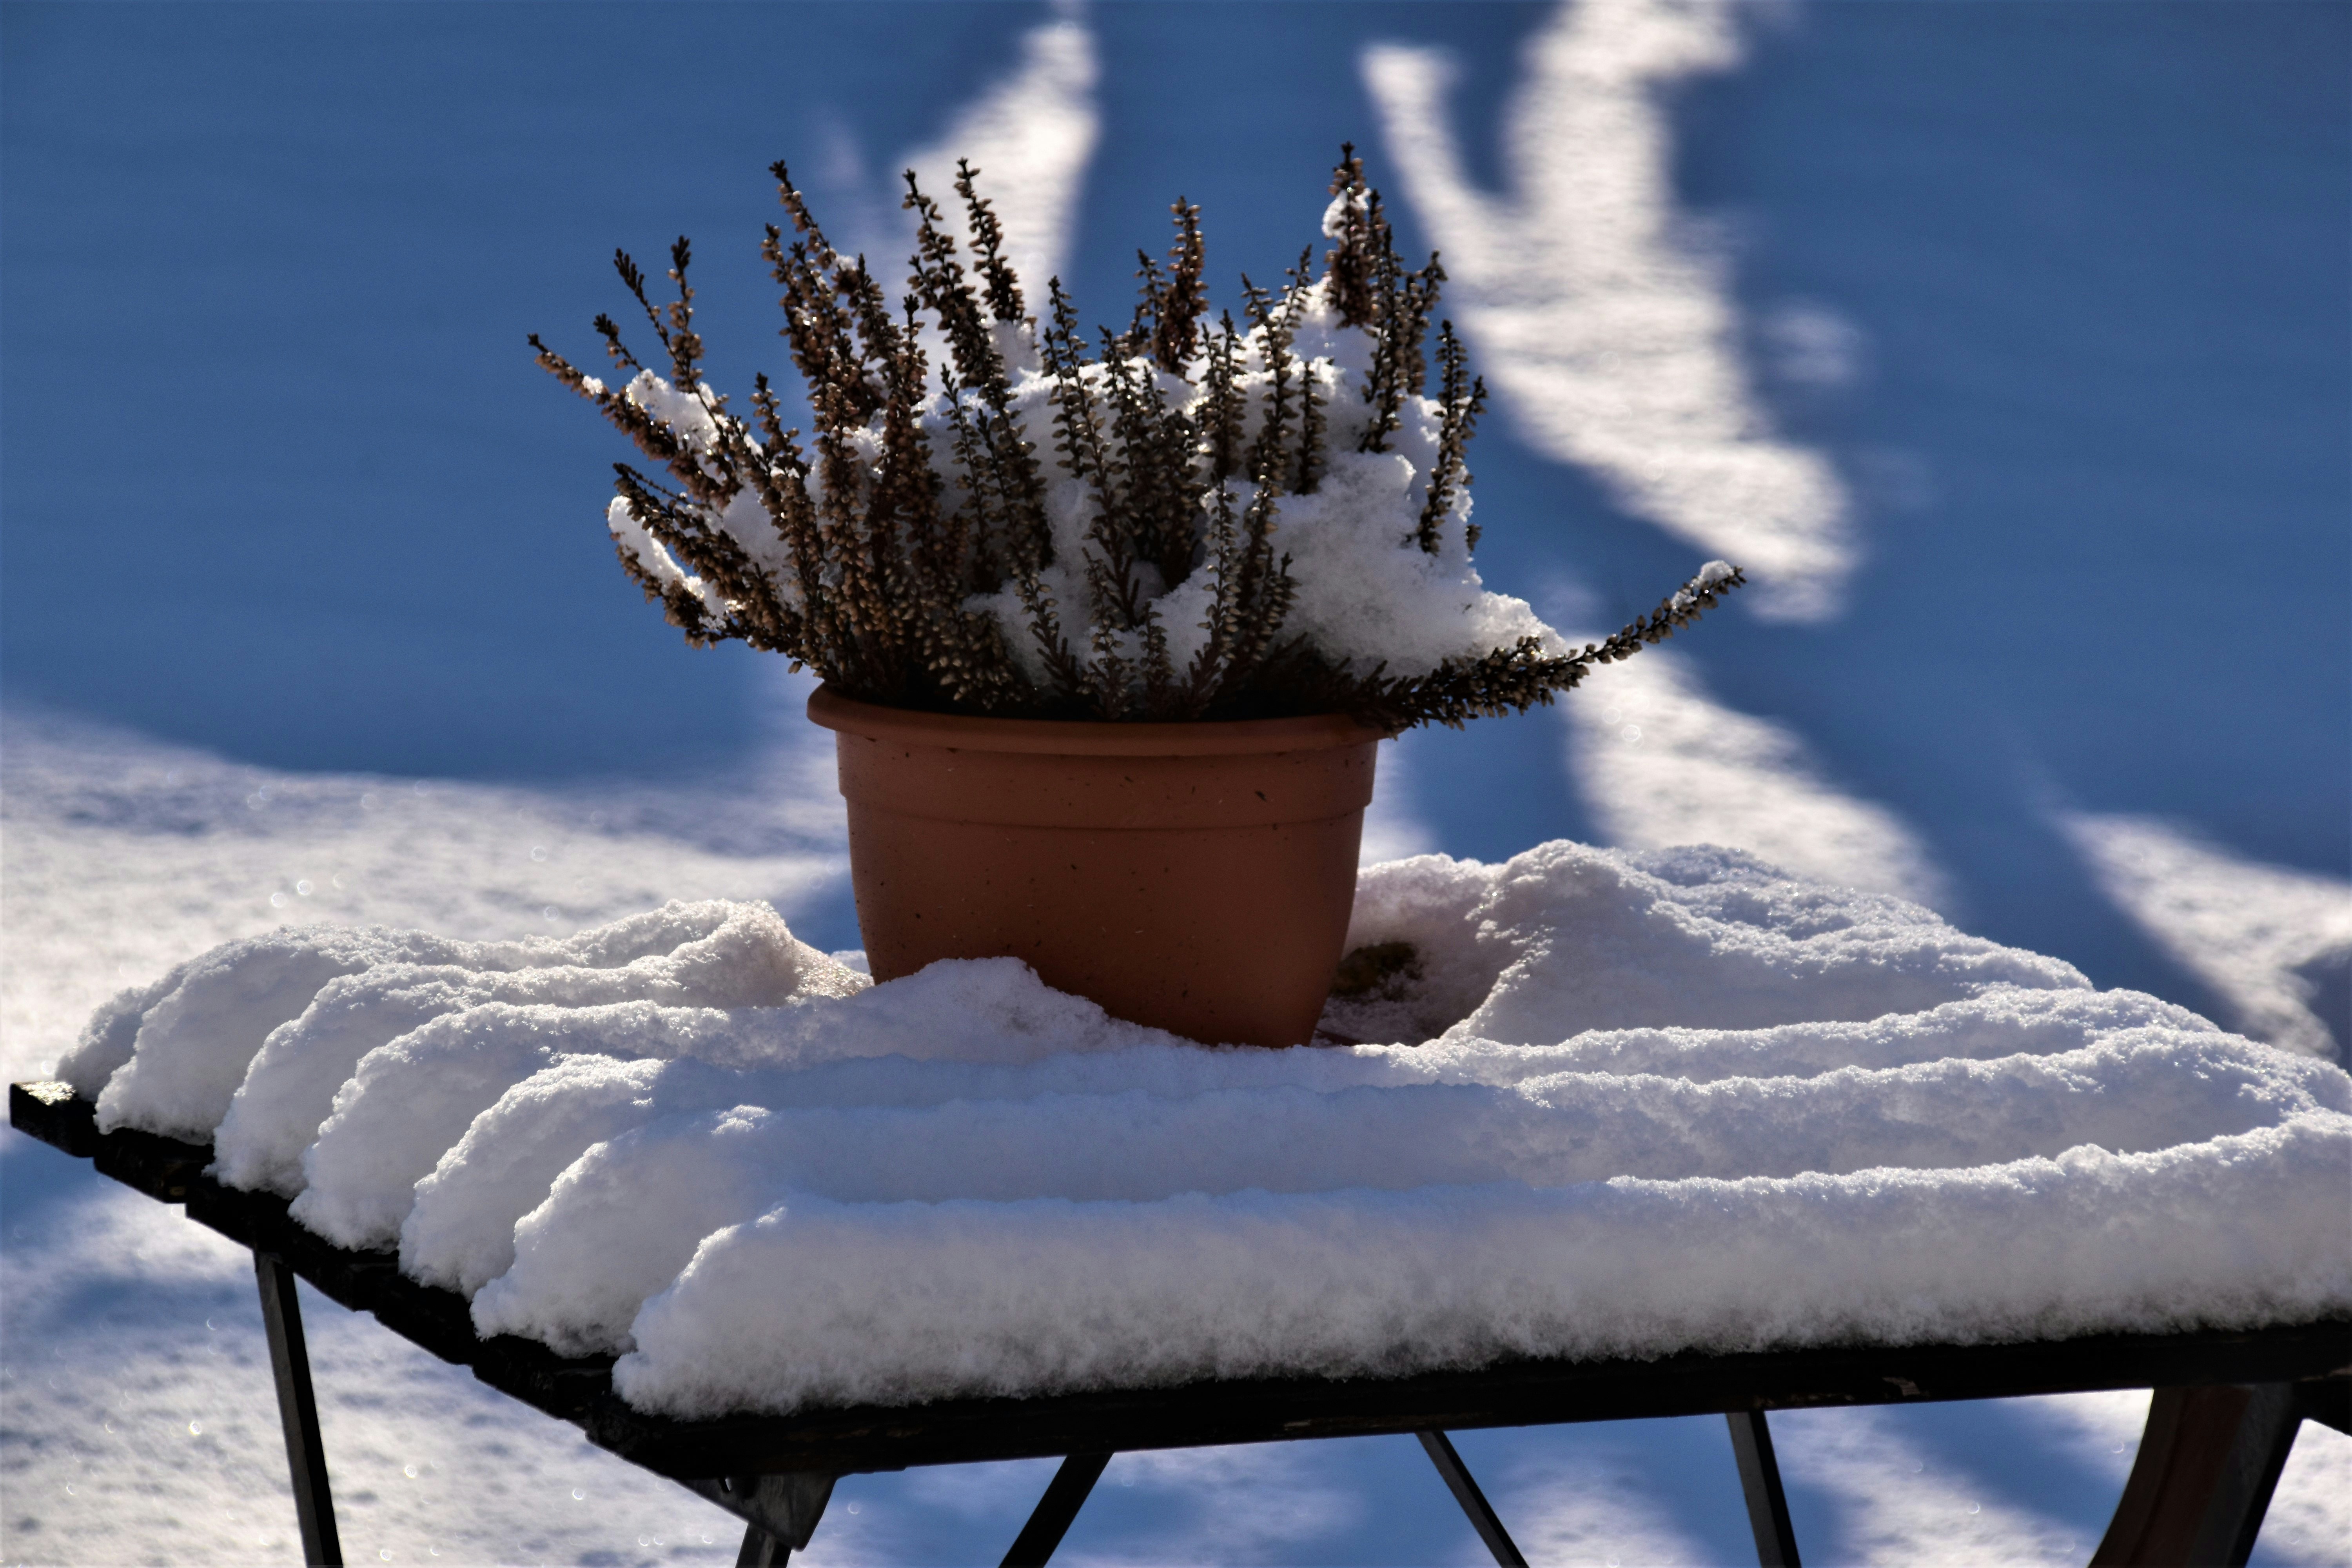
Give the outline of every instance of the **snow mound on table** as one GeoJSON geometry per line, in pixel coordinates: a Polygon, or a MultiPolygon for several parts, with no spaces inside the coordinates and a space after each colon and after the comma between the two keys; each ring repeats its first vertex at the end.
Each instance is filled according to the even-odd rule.
{"type": "MultiPolygon", "coordinates": [[[[1170,1100],[1257,1087],[1334,1091],[1360,1085],[1472,1083],[1507,1086],[1561,1073],[1660,1074],[1697,1084],[1770,1068],[1790,1075],[1942,1061],[2057,1055],[2087,1039],[2152,1024],[2219,1036],[2214,1026],[2173,1005],[2134,993],[2032,992],[1996,986],[1979,997],[1872,1024],[1800,1026],[1742,1033],[1680,1029],[1589,1033],[1559,1046],[1516,1047],[1456,1040],[1334,1051],[1207,1050],[1141,1028],[1116,1043],[1031,1060],[910,1059],[907,1054],[859,1057],[803,1068],[784,1077],[718,1068],[698,1061],[559,1055],[483,1111],[415,1191],[414,1208],[401,1229],[402,1265],[415,1278],[473,1293],[514,1264],[516,1223],[542,1202],[564,1170],[593,1146],[671,1114],[754,1106],[919,1106],[1139,1092],[1170,1100]]],[[[859,1008],[904,1007],[899,993],[944,998],[982,976],[1002,986],[997,1004],[1056,1001],[1075,1011],[1088,1005],[1051,992],[1010,960],[982,965],[943,965],[874,991],[859,1008]]],[[[1106,1018],[1106,1031],[1129,1028],[1106,1018]]]]}
{"type": "MultiPolygon", "coordinates": [[[[321,1117],[359,1052],[334,1072],[332,1046],[311,1037],[338,1031],[354,1040],[389,1027],[385,1039],[431,1015],[431,1002],[415,991],[415,972],[430,969],[446,983],[483,987],[535,969],[621,970],[667,953],[682,984],[703,984],[730,998],[762,987],[789,995],[793,984],[772,984],[777,969],[848,989],[832,961],[793,941],[766,905],[712,902],[667,906],[562,940],[474,942],[381,928],[288,928],[214,949],[146,986],[128,990],[100,1008],[58,1068],[58,1077],[98,1101],[101,1131],[127,1126],[198,1142],[210,1141],[231,1110],[257,1057],[277,1056],[270,1078],[289,1078],[285,1057],[328,1055],[324,1070],[271,1094],[298,1100],[307,1086],[321,1117]],[[409,995],[393,1000],[334,987],[337,981],[403,972],[411,974],[409,995]],[[331,989],[327,1012],[341,1015],[306,1032],[305,1017],[331,989]],[[285,1049],[268,1053],[265,1042],[291,1025],[285,1049]],[[776,951],[761,970],[758,938],[776,951]],[[726,942],[730,925],[756,940],[726,942]],[[332,1072],[321,1100],[314,1079],[332,1072]]],[[[247,1150],[255,1173],[238,1184],[261,1184],[273,1161],[257,1150],[247,1150]]]]}
{"type": "Polygon", "coordinates": [[[663,965],[703,936],[589,962],[545,944],[499,955],[383,931],[337,948],[317,932],[224,949],[100,1012],[80,1061],[90,1075],[131,1040],[107,1096],[205,1059],[225,1153],[299,1188],[295,1215],[347,1247],[392,1247],[411,1276],[470,1294],[478,1328],[620,1355],[615,1386],[639,1407],[685,1415],[1274,1373],[1385,1374],[1520,1353],[1582,1355],[2246,1325],[2352,1310],[2352,1249],[2340,1199],[2352,1173],[2352,1077],[2240,1037],[2154,997],[2095,991],[2066,964],[1961,933],[1915,904],[1798,881],[1734,851],[1612,852],[1551,843],[1495,866],[1426,857],[1364,872],[1331,1033],[1397,1043],[1276,1051],[1202,1047],[1109,1017],[1008,959],[948,963],[873,988],[752,915],[732,929],[767,933],[698,978],[663,965]],[[302,1117],[340,1073],[297,1168],[285,1162],[302,1117]]]}
{"type": "Polygon", "coordinates": [[[505,1093],[563,1056],[587,1052],[619,1058],[687,1058],[733,1068],[782,1067],[887,1052],[1012,1060],[1133,1037],[1173,1038],[1110,1018],[1093,1004],[1049,990],[1016,960],[946,962],[885,990],[815,991],[773,1008],[688,1009],[638,1003],[574,1008],[488,1004],[443,1015],[367,1054],[335,1096],[332,1112],[301,1158],[305,1184],[290,1211],[306,1226],[346,1247],[381,1247],[397,1240],[415,1198],[414,1188],[505,1093]]]}
{"type": "Polygon", "coordinates": [[[1958,932],[1930,910],[1895,898],[1796,879],[1741,851],[1703,846],[1660,851],[1612,851],[1556,840],[1493,866],[1428,855],[1367,868],[1361,875],[1349,940],[1351,949],[1401,942],[1415,950],[1414,970],[1377,994],[1336,1006],[1330,1020],[1352,1038],[1412,1040],[1447,1033],[1506,1043],[1555,1042],[1589,1029],[1675,1026],[1725,1029],[1824,1019],[1862,1020],[1932,1006],[1993,984],[2088,988],[2089,983],[2072,964],[1958,932]]]}
{"type": "MultiPolygon", "coordinates": [[[[1165,1093],[1197,1092],[1251,1066],[1272,1069],[1280,1053],[1211,1052],[1162,1033],[1108,1017],[1091,1003],[1051,990],[1015,960],[944,963],[864,994],[856,1009],[828,1005],[737,1014],[731,1023],[759,1035],[775,1058],[804,1061],[793,1071],[731,1068],[686,1056],[614,1057],[614,1041],[603,1018],[578,1020],[579,1032],[597,1035],[595,1054],[553,1053],[479,1113],[414,1189],[412,1208],[399,1227],[402,1266],[415,1278],[472,1293],[513,1264],[515,1226],[589,1148],[667,1114],[757,1104],[920,1105],[1037,1092],[1105,1092],[1141,1087],[1165,1093]]],[[[710,1018],[642,1013],[646,1026],[681,1031],[710,1018]]],[[[1323,1052],[1308,1058],[1343,1067],[1323,1052]]]]}
{"type": "Polygon", "coordinates": [[[1503,1355],[1644,1356],[1693,1348],[1726,1352],[1848,1342],[1986,1342],[2308,1319],[2344,1309],[2352,1286],[2342,1247],[2309,1244],[2341,1230],[2341,1183],[2352,1152],[2352,1121],[2318,1111],[2247,1134],[2127,1156],[2089,1147],[1978,1169],[1719,1180],[1620,1180],[1548,1189],[1513,1184],[1381,1192],[1184,1194],[1149,1203],[1031,1201],[868,1205],[802,1197],[708,1238],[677,1284],[645,1305],[614,1384],[630,1404],[682,1416],[835,1403],[887,1403],[1276,1374],[1385,1375],[1485,1363],[1503,1355]]]}
{"type": "Polygon", "coordinates": [[[252,1059],[271,1030],[300,1015],[328,982],[379,964],[457,963],[481,969],[565,962],[552,940],[478,943],[440,938],[423,932],[366,927],[287,929],[225,944],[175,970],[154,986],[125,992],[99,1010],[58,1071],[85,1095],[97,1089],[100,1131],[127,1127],[196,1141],[207,1140],[221,1121],[252,1059]]]}
{"type": "Polygon", "coordinates": [[[1494,1085],[1217,1088],[1176,1100],[1139,1089],[885,1107],[735,1107],[663,1117],[588,1150],[515,1229],[515,1264],[476,1299],[478,1328],[537,1336],[571,1353],[626,1349],[638,1306],[690,1263],[699,1239],[806,1194],[861,1205],[1055,1199],[1151,1203],[1180,1194],[1423,1189],[1510,1183],[1557,1190],[1618,1178],[1713,1179],[1999,1165],[2092,1145],[2129,1153],[2249,1131],[2313,1110],[2352,1111],[2352,1083],[2325,1070],[2281,1071],[2270,1048],[2219,1034],[2131,1029],[2054,1056],[1927,1062],[1889,1070],[1841,1069],[1805,1083],[1740,1077],[1701,1085],[1677,1079],[1562,1073],[1494,1085]],[[610,1256],[614,1237],[631,1236],[625,1259],[610,1256]]]}
{"type": "Polygon", "coordinates": [[[218,1177],[229,1185],[296,1194],[303,1189],[302,1155],[336,1106],[336,1095],[370,1052],[445,1015],[494,1004],[577,1008],[638,1000],[686,1006],[736,1007],[781,1003],[803,994],[842,995],[863,988],[864,982],[793,937],[772,909],[763,905],[713,901],[673,905],[573,939],[561,962],[520,969],[471,967],[459,963],[383,963],[327,982],[298,1017],[272,1030],[252,1059],[215,1137],[218,1177]]]}

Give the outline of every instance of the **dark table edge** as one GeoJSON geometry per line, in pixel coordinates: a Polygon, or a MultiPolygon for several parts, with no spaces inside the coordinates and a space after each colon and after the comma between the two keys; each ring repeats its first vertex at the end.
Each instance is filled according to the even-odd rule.
{"type": "Polygon", "coordinates": [[[563,1358],[533,1340],[477,1337],[465,1297],[402,1276],[394,1253],[341,1249],[291,1221],[285,1198],[224,1188],[205,1174],[210,1148],[132,1130],[98,1132],[93,1104],[56,1084],[14,1084],[9,1089],[10,1125],[154,1199],[186,1205],[188,1215],[246,1247],[276,1254],[322,1293],[533,1407],[581,1426],[592,1441],[644,1468],[679,1479],[812,1470],[838,1475],[934,1464],[1339,1436],[1800,1408],[1916,1403],[2145,1387],[2290,1382],[2342,1374],[2352,1366],[2352,1320],[2159,1334],[2105,1334],[2027,1343],[1836,1347],[1717,1355],[1687,1352],[1646,1361],[1516,1358],[1473,1369],[1386,1378],[1265,1378],[1018,1398],[962,1398],[900,1407],[851,1407],[691,1421],[645,1415],[610,1392],[611,1357],[563,1358]]]}

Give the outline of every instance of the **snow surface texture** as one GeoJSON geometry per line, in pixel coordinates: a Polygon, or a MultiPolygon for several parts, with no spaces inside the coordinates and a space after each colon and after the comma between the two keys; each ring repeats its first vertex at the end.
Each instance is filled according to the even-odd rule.
{"type": "Polygon", "coordinates": [[[1680,81],[1736,67],[1743,55],[1741,8],[1652,0],[1564,5],[1531,40],[1501,126],[1507,192],[1493,195],[1475,179],[1447,110],[1455,67],[1444,49],[1376,43],[1361,51],[1361,73],[1413,209],[1445,260],[1450,309],[1463,326],[1521,439],[1598,475],[1622,508],[1704,549],[1734,556],[1756,580],[1753,608],[1769,617],[1812,623],[1836,616],[1858,557],[1850,498],[1823,456],[1776,436],[1742,358],[1740,315],[1718,261],[1699,243],[1676,203],[1665,92],[1680,81]]]}
{"type": "Polygon", "coordinates": [[[1901,896],[1950,912],[1950,883],[1916,832],[1891,809],[1839,788],[1795,731],[1780,723],[1738,711],[1715,699],[1686,653],[1662,646],[1608,671],[1608,681],[1559,706],[1562,725],[1574,737],[1565,758],[1608,843],[1647,849],[1703,841],[1737,845],[1803,876],[1901,896]]]}
{"type": "Polygon", "coordinates": [[[2216,991],[2231,1025],[2251,1035],[2345,1064],[2352,1041],[2352,886],[2342,879],[2250,861],[2173,824],[2142,817],[2073,813],[2061,817],[2061,825],[2083,851],[2105,891],[2168,952],[2216,991]]]}
{"type": "MultiPolygon", "coordinates": [[[[2352,1307],[2352,1244],[2340,1222],[2352,1157],[2352,1079],[2333,1065],[2252,1042],[2149,996],[2094,991],[2069,964],[1964,935],[1916,904],[1795,879],[1735,850],[1606,851],[1559,842],[1491,866],[1423,856],[1366,872],[1349,940],[1402,955],[1381,983],[1331,1008],[1335,1031],[1396,1043],[1276,1052],[1204,1047],[1110,1018],[1008,959],[943,963],[879,988],[792,940],[765,909],[684,907],[572,939],[567,963],[452,977],[406,963],[325,978],[259,1054],[171,1002],[202,975],[239,1025],[289,1010],[287,954],[329,951],[299,932],[210,954],[149,1009],[191,1084],[249,1062],[232,1115],[319,1102],[303,1061],[351,1062],[344,1013],[413,1026],[357,1058],[301,1160],[297,1216],[345,1246],[392,1246],[411,1275],[473,1293],[478,1328],[534,1336],[566,1352],[620,1352],[614,1385],[640,1407],[683,1415],[1281,1373],[1385,1374],[1528,1354],[1616,1355],[1843,1342],[1992,1340],[2301,1320],[2352,1307]],[[604,995],[637,970],[638,995],[604,995]]],[[[101,1012],[89,1037],[105,1041],[143,990],[101,1012]]]]}
{"type": "Polygon", "coordinates": [[[390,962],[343,976],[319,989],[299,1016],[271,1032],[248,1068],[215,1140],[224,1180],[239,1187],[267,1187],[290,1194],[303,1190],[300,1157],[331,1111],[344,1116],[336,1093],[348,1079],[357,1089],[378,1069],[363,1064],[372,1052],[446,1014],[499,1004],[577,1008],[639,1001],[682,1006],[742,1006],[783,1003],[804,992],[841,995],[864,984],[795,939],[766,904],[682,903],[584,933],[559,945],[562,958],[520,970],[390,962]]]}

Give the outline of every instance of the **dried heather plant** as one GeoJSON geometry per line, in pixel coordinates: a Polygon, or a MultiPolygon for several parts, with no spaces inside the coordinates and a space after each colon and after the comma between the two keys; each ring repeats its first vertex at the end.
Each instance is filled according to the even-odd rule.
{"type": "Polygon", "coordinates": [[[1087,335],[1058,279],[1047,281],[1042,321],[1004,253],[1003,228],[969,163],[958,163],[959,225],[907,174],[917,244],[898,290],[830,244],[782,163],[772,168],[791,228],[769,225],[763,243],[809,411],[809,430],[784,426],[782,397],[757,376],[747,420],[703,381],[686,239],[671,247],[673,299],[656,303],[635,262],[616,251],[615,268],[663,351],[659,372],[639,362],[608,316],[593,322],[620,385],[590,375],[531,336],[539,362],[632,439],[648,467],[619,464],[607,521],[625,570],[696,645],[735,639],[782,655],[861,700],[928,710],[1064,719],[1179,721],[1344,711],[1391,730],[1525,710],[1687,625],[1745,579],[1719,562],[1606,641],[1571,649],[1517,601],[1486,592],[1473,567],[1466,454],[1486,395],[1450,322],[1437,323],[1435,395],[1430,395],[1428,340],[1444,276],[1436,257],[1409,269],[1353,146],[1343,146],[1323,227],[1331,243],[1318,277],[1309,250],[1275,289],[1243,281],[1243,317],[1211,316],[1199,208],[1179,199],[1165,262],[1139,254],[1139,294],[1127,330],[1087,335]]]}

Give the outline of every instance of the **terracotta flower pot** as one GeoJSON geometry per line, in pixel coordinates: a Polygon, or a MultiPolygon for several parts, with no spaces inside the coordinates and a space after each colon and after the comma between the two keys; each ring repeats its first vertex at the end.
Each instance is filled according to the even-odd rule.
{"type": "Polygon", "coordinates": [[[1113,1015],[1206,1042],[1288,1046],[1309,1039],[1342,952],[1352,900],[1363,812],[1372,795],[1378,731],[1339,716],[1212,723],[1058,722],[941,715],[874,707],[820,688],[808,703],[812,721],[836,732],[841,794],[846,798],[854,891],[869,963],[877,981],[901,977],[941,958],[1021,957],[1054,987],[1091,998],[1113,1015]]]}

